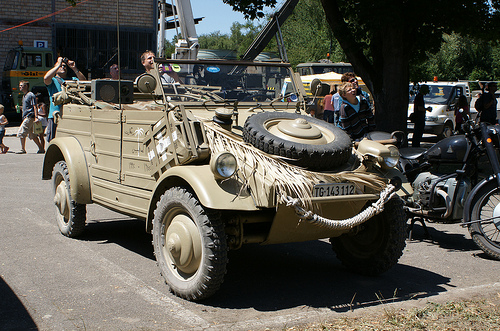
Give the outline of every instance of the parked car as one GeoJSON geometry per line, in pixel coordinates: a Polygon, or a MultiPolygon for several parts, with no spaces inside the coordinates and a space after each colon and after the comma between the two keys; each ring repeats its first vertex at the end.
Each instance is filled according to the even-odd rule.
{"type": "MultiPolygon", "coordinates": [[[[451,136],[456,128],[455,113],[455,106],[458,96],[465,95],[470,102],[471,95],[468,82],[422,82],[418,85],[426,84],[429,88],[430,92],[424,96],[425,106],[432,108],[431,112],[426,112],[426,120],[424,132],[437,135],[443,138],[451,136]]],[[[410,96],[408,108],[408,118],[413,112],[413,104],[416,93],[413,84],[409,85],[410,96]]],[[[409,131],[413,131],[414,124],[409,121],[407,123],[409,131]]]]}

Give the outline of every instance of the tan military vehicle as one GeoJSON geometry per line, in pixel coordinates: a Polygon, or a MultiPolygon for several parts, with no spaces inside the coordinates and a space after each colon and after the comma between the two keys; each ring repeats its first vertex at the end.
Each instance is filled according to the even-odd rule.
{"type": "Polygon", "coordinates": [[[206,299],[220,288],[226,271],[227,252],[248,243],[271,244],[305,241],[329,238],[338,257],[350,270],[372,275],[382,273],[397,263],[405,245],[405,215],[398,194],[408,188],[404,176],[394,168],[398,159],[397,147],[365,139],[355,146],[343,131],[329,124],[306,115],[307,104],[300,89],[282,96],[283,79],[291,77],[295,86],[302,86],[299,76],[294,74],[288,64],[219,61],[157,60],[155,73],[141,75],[135,82],[104,80],[88,82],[66,82],[64,90],[55,97],[56,102],[65,104],[58,122],[57,134],[48,147],[43,164],[43,179],[52,179],[57,223],[63,235],[73,238],[83,233],[86,221],[86,205],[93,203],[145,221],[145,231],[152,233],[154,250],[159,268],[172,292],[186,300],[206,299]],[[162,84],[165,74],[175,78],[176,83],[162,84]]]}

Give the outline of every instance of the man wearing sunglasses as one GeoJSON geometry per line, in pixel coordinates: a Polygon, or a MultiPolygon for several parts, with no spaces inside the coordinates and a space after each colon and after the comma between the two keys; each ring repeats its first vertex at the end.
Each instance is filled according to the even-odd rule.
{"type": "Polygon", "coordinates": [[[52,98],[52,95],[62,90],[61,86],[67,78],[68,71],[68,67],[72,69],[76,76],[71,79],[76,80],[86,80],[86,77],[78,69],[75,62],[66,58],[58,57],[57,61],[53,68],[46,73],[44,77],[44,82],[48,90],[50,102],[46,135],[47,142],[50,142],[55,136],[57,125],[54,119],[54,114],[60,114],[62,107],[61,105],[54,105],[52,98]]]}

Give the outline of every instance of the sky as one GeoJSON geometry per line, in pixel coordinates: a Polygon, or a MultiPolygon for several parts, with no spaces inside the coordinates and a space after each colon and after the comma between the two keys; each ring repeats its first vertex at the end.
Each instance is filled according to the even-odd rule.
{"type": "Polygon", "coordinates": [[[221,0],[191,0],[191,4],[193,12],[194,18],[205,17],[200,23],[196,25],[196,30],[198,35],[208,34],[212,32],[219,31],[223,34],[229,34],[232,23],[236,21],[242,23],[246,22],[242,13],[233,11],[231,6],[225,3],[221,0]]]}

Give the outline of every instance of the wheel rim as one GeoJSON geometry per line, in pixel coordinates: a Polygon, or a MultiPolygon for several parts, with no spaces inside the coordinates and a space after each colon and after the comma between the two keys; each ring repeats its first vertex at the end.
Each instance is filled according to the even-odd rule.
{"type": "Polygon", "coordinates": [[[59,214],[63,219],[66,224],[69,218],[70,214],[70,203],[67,185],[63,179],[60,179],[56,187],[54,197],[54,203],[59,214]]]}
{"type": "Polygon", "coordinates": [[[360,230],[351,235],[343,236],[345,246],[355,257],[363,259],[369,258],[381,248],[383,244],[385,234],[383,228],[382,221],[375,217],[359,226],[360,230]]]}
{"type": "Polygon", "coordinates": [[[327,144],[335,140],[335,136],[333,132],[323,127],[310,122],[306,119],[302,117],[289,119],[287,118],[281,118],[268,120],[264,124],[265,129],[272,134],[282,139],[304,144],[321,145],[327,144]]]}
{"type": "Polygon", "coordinates": [[[182,212],[181,209],[175,209],[165,216],[164,222],[165,226],[162,232],[162,248],[163,254],[172,273],[179,279],[186,280],[195,274],[201,264],[202,256],[202,242],[200,234],[196,225],[190,217],[182,212]]]}
{"type": "Polygon", "coordinates": [[[500,237],[500,218],[494,218],[496,217],[500,217],[500,192],[497,188],[496,190],[487,195],[481,203],[481,207],[479,211],[478,220],[488,219],[492,219],[493,222],[490,223],[486,222],[481,222],[479,227],[485,238],[486,238],[491,242],[498,246],[500,245],[499,239],[500,237]]]}

